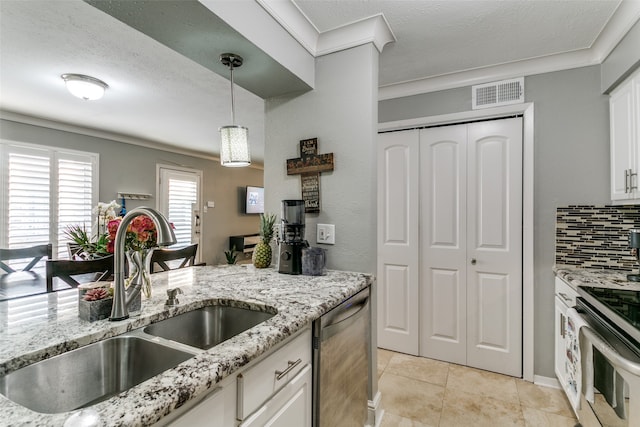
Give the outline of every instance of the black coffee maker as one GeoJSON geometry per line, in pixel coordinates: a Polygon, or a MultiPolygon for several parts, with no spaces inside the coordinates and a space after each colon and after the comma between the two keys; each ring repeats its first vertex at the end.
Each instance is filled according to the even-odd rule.
{"type": "Polygon", "coordinates": [[[279,243],[279,261],[278,272],[286,274],[302,274],[302,249],[308,247],[308,242],[304,239],[305,225],[304,200],[282,200],[281,205],[281,221],[279,243]]]}

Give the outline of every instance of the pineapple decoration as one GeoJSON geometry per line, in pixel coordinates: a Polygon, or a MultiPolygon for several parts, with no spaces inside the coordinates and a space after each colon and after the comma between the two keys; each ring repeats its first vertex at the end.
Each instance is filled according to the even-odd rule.
{"type": "Polygon", "coordinates": [[[257,268],[266,268],[270,266],[272,258],[272,250],[270,245],[274,232],[273,228],[276,220],[276,215],[270,213],[260,214],[260,233],[261,241],[255,246],[252,258],[253,265],[257,268]]]}

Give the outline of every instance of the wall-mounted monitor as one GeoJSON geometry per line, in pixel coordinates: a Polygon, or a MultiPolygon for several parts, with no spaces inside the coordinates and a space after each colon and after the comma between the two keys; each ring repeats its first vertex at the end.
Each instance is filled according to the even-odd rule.
{"type": "Polygon", "coordinates": [[[264,213],[264,187],[246,186],[246,197],[245,210],[246,214],[260,214],[264,213]]]}

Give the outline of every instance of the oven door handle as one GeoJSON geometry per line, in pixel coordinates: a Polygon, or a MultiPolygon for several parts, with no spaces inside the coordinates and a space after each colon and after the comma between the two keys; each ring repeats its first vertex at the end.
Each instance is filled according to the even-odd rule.
{"type": "Polygon", "coordinates": [[[628,360],[606,342],[599,334],[588,327],[585,326],[580,328],[580,332],[591,344],[595,348],[609,361],[613,367],[630,373],[636,376],[640,376],[640,364],[628,360]]]}

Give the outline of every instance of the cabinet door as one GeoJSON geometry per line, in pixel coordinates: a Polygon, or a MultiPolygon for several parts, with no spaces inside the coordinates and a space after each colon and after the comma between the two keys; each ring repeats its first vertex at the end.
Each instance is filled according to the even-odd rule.
{"type": "Polygon", "coordinates": [[[566,306],[556,294],[555,301],[555,327],[554,332],[555,352],[554,363],[556,375],[563,389],[565,389],[566,379],[565,365],[566,353],[565,339],[566,321],[566,306]]]}
{"type": "Polygon", "coordinates": [[[203,400],[174,421],[168,425],[172,427],[197,427],[201,426],[214,427],[235,427],[236,392],[236,385],[234,381],[222,387],[215,390],[203,400]]]}
{"type": "Polygon", "coordinates": [[[311,427],[312,420],[311,409],[312,378],[311,365],[306,365],[306,367],[279,392],[240,425],[240,427],[289,427],[293,426],[300,427],[311,427]]]}
{"type": "Polygon", "coordinates": [[[632,186],[637,184],[637,176],[632,178],[630,174],[638,172],[635,156],[637,142],[634,141],[635,129],[633,98],[633,87],[632,82],[628,82],[614,91],[610,98],[610,142],[611,164],[611,200],[624,200],[632,198],[632,186]]]}

